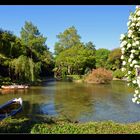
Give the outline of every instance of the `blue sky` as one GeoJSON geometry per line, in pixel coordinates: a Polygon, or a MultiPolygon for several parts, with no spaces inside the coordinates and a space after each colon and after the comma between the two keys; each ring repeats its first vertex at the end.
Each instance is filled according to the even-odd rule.
{"type": "Polygon", "coordinates": [[[72,26],[73,26],[77,29],[78,33],[81,37],[81,41],[87,43],[85,42],[91,41],[96,45],[96,49],[101,48],[113,49],[120,46],[119,45],[120,41],[119,42],[120,35],[121,33],[125,33],[127,30],[127,25],[128,19],[130,12],[134,12],[135,10],[135,5],[61,5],[24,5],[15,5],[17,6],[11,5],[5,5],[7,6],[1,5],[0,8],[0,28],[12,31],[15,35],[20,36],[21,27],[23,27],[25,22],[26,21],[30,21],[35,25],[37,26],[39,30],[47,39],[46,43],[52,53],[54,50],[54,45],[56,41],[58,41],[56,37],[59,33],[72,26]]]}

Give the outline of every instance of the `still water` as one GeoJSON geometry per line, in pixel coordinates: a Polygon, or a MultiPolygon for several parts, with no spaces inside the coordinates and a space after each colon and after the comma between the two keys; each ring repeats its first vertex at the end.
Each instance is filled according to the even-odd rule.
{"type": "Polygon", "coordinates": [[[77,120],[80,122],[95,121],[99,121],[112,120],[116,122],[120,122],[124,123],[140,121],[140,105],[132,103],[131,99],[134,93],[134,89],[128,88],[126,82],[122,81],[113,81],[111,84],[105,85],[87,84],[83,83],[61,82],[52,81],[45,83],[41,86],[31,87],[25,90],[0,90],[0,104],[4,103],[8,100],[15,98],[22,97],[23,101],[23,111],[19,115],[26,116],[31,116],[40,115],[47,116],[45,115],[54,116],[64,116],[72,120],[77,120]]]}

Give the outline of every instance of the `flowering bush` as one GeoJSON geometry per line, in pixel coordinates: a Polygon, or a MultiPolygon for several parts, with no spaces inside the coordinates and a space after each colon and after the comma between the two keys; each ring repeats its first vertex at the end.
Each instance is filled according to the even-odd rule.
{"type": "Polygon", "coordinates": [[[129,20],[127,24],[128,28],[128,32],[125,34],[121,34],[120,38],[121,42],[121,44],[120,45],[122,54],[121,59],[123,60],[122,65],[123,65],[122,70],[123,71],[124,71],[128,74],[124,75],[127,77],[128,82],[128,86],[132,86],[135,87],[135,91],[134,98],[132,98],[132,102],[134,102],[138,104],[140,103],[140,95],[139,80],[137,79],[136,72],[136,68],[139,68],[140,66],[140,6],[136,6],[136,8],[135,12],[131,13],[129,17],[129,20]]]}
{"type": "Polygon", "coordinates": [[[107,70],[104,68],[97,68],[99,69],[92,70],[92,72],[85,78],[85,82],[90,83],[102,83],[100,84],[108,83],[112,80],[113,76],[112,77],[112,72],[108,70],[107,70]]]}

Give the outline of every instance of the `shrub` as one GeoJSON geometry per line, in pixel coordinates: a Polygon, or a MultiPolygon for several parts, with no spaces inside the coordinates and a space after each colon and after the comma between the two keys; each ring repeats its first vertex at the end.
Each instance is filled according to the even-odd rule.
{"type": "Polygon", "coordinates": [[[112,72],[108,70],[107,70],[104,68],[99,68],[94,70],[93,68],[92,72],[88,75],[87,76],[85,79],[85,82],[90,83],[102,83],[100,84],[104,83],[108,83],[112,80],[113,76],[112,78],[112,72]]]}
{"type": "Polygon", "coordinates": [[[117,70],[113,72],[113,77],[121,79],[125,76],[126,72],[122,72],[122,70],[121,69],[117,69],[117,70]]]}
{"type": "Polygon", "coordinates": [[[0,86],[3,85],[10,85],[12,83],[10,78],[8,77],[4,77],[0,76],[0,86]]]}
{"type": "Polygon", "coordinates": [[[73,80],[79,80],[83,77],[80,75],[67,75],[67,77],[72,79],[73,80]]]}

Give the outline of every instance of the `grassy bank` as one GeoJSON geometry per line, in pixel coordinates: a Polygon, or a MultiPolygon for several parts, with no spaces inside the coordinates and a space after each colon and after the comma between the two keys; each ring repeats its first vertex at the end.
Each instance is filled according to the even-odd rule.
{"type": "Polygon", "coordinates": [[[61,119],[53,119],[37,120],[30,120],[29,118],[17,119],[13,119],[9,118],[0,122],[0,133],[22,133],[41,134],[140,134],[140,122],[135,123],[131,123],[127,124],[116,123],[112,121],[94,122],[79,123],[69,122],[65,120],[61,119]]]}

